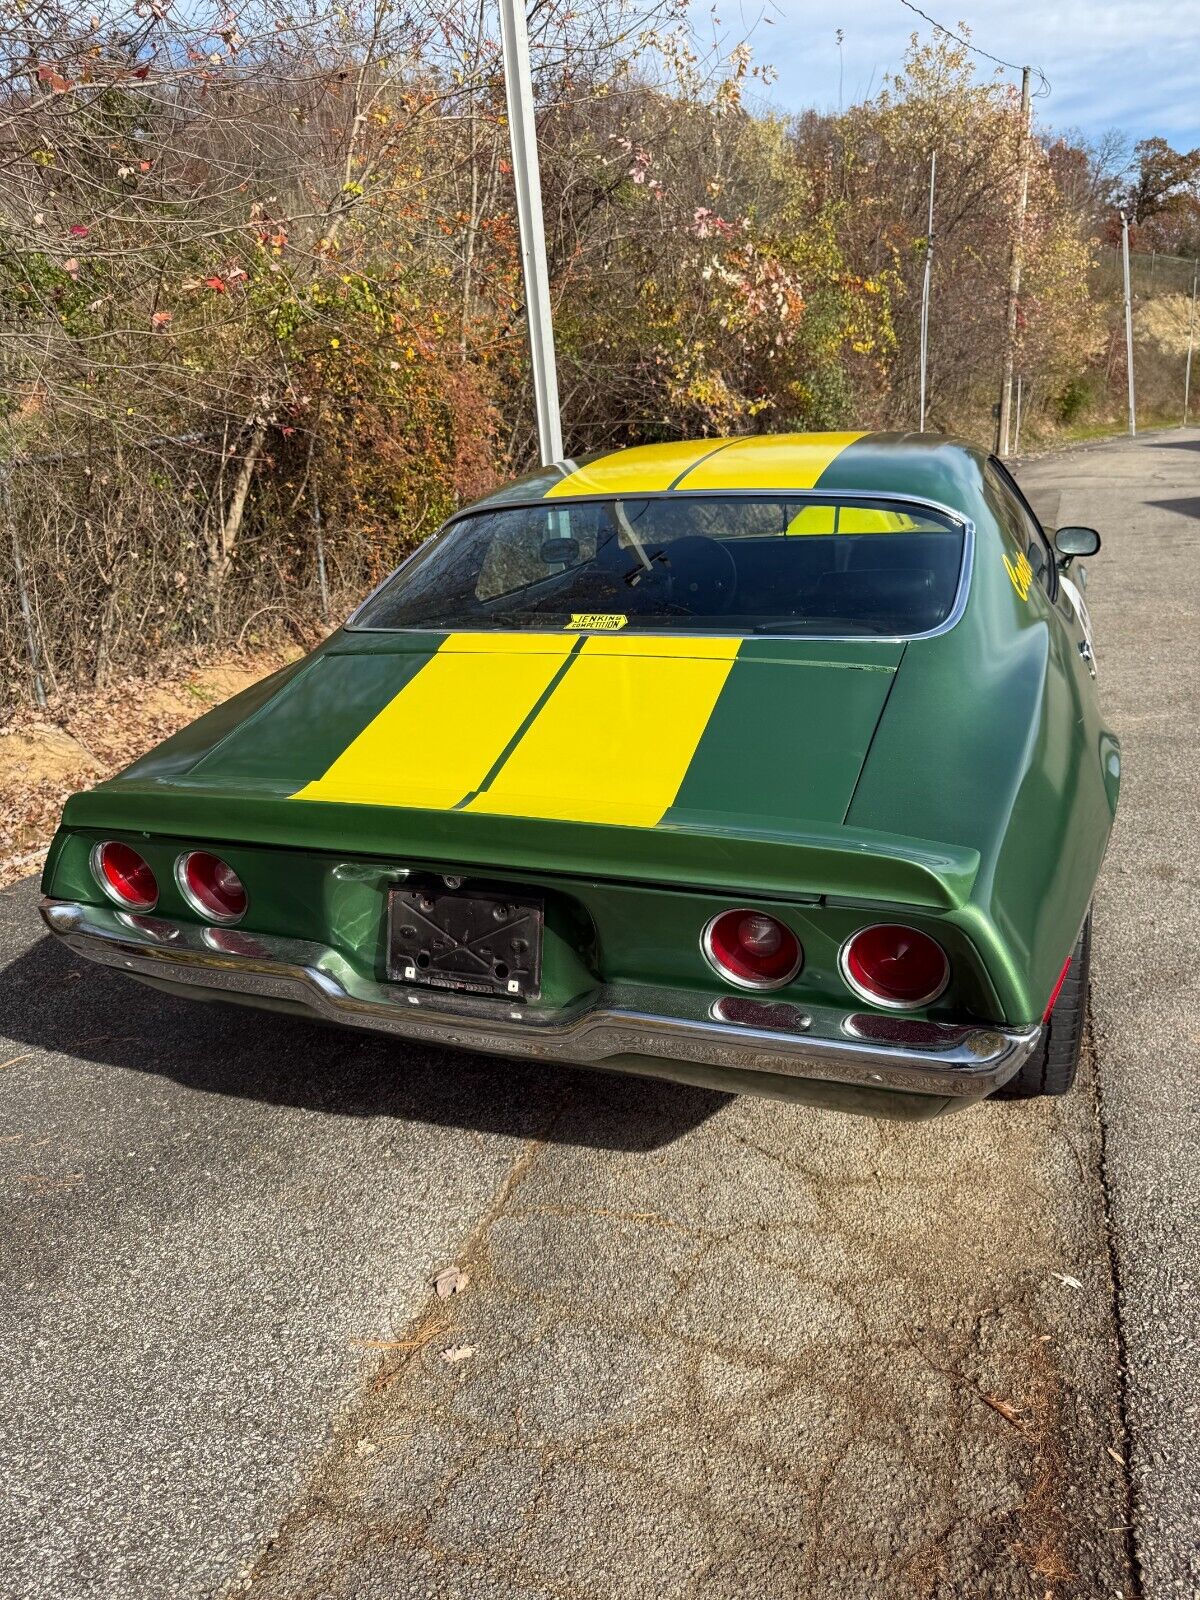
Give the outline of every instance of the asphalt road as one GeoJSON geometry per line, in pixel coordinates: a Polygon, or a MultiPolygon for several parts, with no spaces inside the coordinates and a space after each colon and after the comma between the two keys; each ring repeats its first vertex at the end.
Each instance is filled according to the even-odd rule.
{"type": "Polygon", "coordinates": [[[1128,1371],[1126,1410],[1132,1435],[1136,1550],[1149,1599],[1200,1595],[1200,935],[1200,542],[1200,431],[1191,430],[1084,449],[1027,464],[1019,474],[1046,524],[1091,523],[1102,529],[1106,544],[1093,567],[1089,601],[1097,627],[1101,681],[1107,712],[1124,745],[1121,809],[1098,895],[1092,1015],[1098,1060],[1105,1175],[1120,1294],[1120,1326],[1128,1371]]]}
{"type": "Polygon", "coordinates": [[[1123,812],[1099,898],[1095,955],[1095,1046],[1081,1091],[1064,1101],[984,1108],[927,1126],[878,1123],[614,1077],[522,1067],[360,1039],[285,1019],[174,1001],[77,962],[40,935],[32,883],[0,896],[0,1596],[308,1597],[635,1598],[1192,1596],[1197,1590],[1196,1136],[1197,616],[1200,433],[1083,450],[1021,468],[1047,519],[1095,522],[1107,540],[1090,585],[1105,697],[1126,749],[1123,812]],[[452,1261],[469,1275],[462,1294],[439,1301],[429,1281],[452,1261]]]}

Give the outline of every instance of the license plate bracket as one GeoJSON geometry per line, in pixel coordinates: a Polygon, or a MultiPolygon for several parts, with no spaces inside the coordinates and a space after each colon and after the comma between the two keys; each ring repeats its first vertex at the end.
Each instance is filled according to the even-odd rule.
{"type": "Polygon", "coordinates": [[[389,894],[387,967],[390,980],[409,985],[527,1001],[539,995],[545,902],[527,893],[492,885],[449,888],[436,880],[393,886],[389,894]]]}

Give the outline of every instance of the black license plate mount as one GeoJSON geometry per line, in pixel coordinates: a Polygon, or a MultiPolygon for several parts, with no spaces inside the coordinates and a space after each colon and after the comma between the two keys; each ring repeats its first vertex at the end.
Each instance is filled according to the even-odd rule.
{"type": "Polygon", "coordinates": [[[539,995],[544,922],[544,903],[540,898],[499,886],[447,887],[440,879],[424,882],[408,882],[392,888],[389,895],[388,941],[388,975],[390,980],[415,986],[527,1001],[539,995]]]}

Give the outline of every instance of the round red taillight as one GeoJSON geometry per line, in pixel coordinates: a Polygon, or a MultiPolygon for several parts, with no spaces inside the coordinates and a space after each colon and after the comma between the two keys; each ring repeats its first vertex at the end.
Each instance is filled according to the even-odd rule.
{"type": "Polygon", "coordinates": [[[106,841],[93,848],[91,859],[93,875],[110,899],[125,909],[140,912],[150,911],[158,901],[158,886],[153,871],[141,855],[129,845],[119,841],[106,841]]]}
{"type": "Polygon", "coordinates": [[[176,866],[176,878],[181,892],[193,909],[209,921],[221,924],[235,924],[243,917],[247,908],[247,896],[244,886],[235,871],[219,857],[204,851],[193,851],[179,857],[176,866]]]}
{"type": "Polygon", "coordinates": [[[881,924],[865,928],[854,934],[842,948],[840,963],[844,979],[857,994],[876,1005],[897,1009],[911,1009],[931,1003],[944,991],[950,976],[949,962],[944,951],[934,939],[918,930],[901,925],[881,924]]]}
{"type": "Polygon", "coordinates": [[[802,948],[794,933],[776,918],[765,913],[746,909],[733,909],[710,919],[702,934],[702,948],[709,962],[722,977],[741,987],[756,989],[774,989],[789,983],[800,969],[803,958],[802,948]]]}

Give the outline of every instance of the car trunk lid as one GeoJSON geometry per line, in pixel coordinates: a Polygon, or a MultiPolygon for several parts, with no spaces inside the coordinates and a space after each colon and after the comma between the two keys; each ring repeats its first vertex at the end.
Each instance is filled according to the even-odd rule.
{"type": "Polygon", "coordinates": [[[840,896],[942,908],[964,903],[979,867],[977,850],[845,825],[846,812],[905,651],[900,642],[628,635],[618,642],[597,635],[341,635],[232,728],[214,712],[213,740],[203,743],[198,723],[184,753],[145,762],[67,803],[67,828],[145,830],[186,840],[237,841],[312,851],[349,863],[358,857],[496,874],[507,870],[546,878],[633,881],[781,898],[840,896]]]}
{"type": "Polygon", "coordinates": [[[466,633],[437,638],[354,639],[322,655],[175,780],[287,796],[298,802],[364,805],[631,827],[774,831],[842,823],[904,649],[896,642],[651,635],[466,633]]]}

